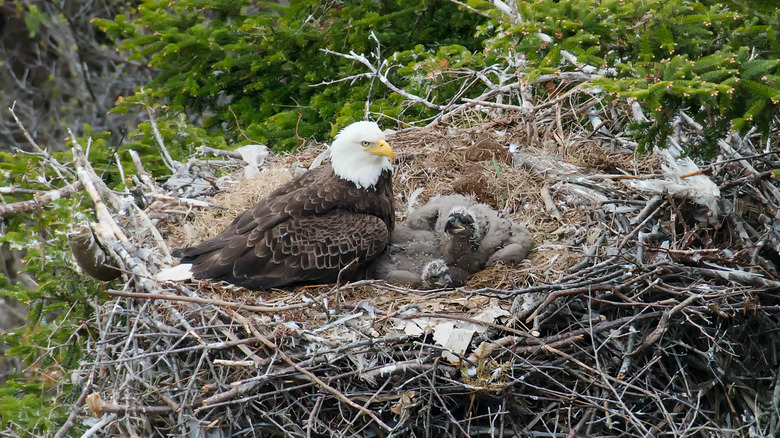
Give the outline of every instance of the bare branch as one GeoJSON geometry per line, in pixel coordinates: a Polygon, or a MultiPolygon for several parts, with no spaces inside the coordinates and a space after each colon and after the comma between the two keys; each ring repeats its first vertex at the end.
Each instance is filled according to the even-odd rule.
{"type": "Polygon", "coordinates": [[[34,211],[50,203],[70,196],[82,189],[84,184],[80,181],[76,181],[58,189],[46,192],[38,196],[31,200],[8,204],[4,204],[0,205],[0,217],[10,214],[16,214],[34,211]]]}
{"type": "Polygon", "coordinates": [[[448,106],[435,104],[423,98],[407,92],[391,83],[387,77],[379,71],[377,67],[373,66],[369,60],[363,55],[359,55],[352,51],[348,54],[337,52],[326,48],[321,50],[327,54],[341,57],[359,62],[368,68],[371,72],[373,76],[377,78],[392,91],[403,96],[412,103],[420,103],[431,109],[442,110],[448,106]]]}

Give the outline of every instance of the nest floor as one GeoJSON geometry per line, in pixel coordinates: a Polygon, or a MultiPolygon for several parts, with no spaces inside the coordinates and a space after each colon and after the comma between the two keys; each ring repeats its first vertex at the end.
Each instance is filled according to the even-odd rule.
{"type": "MultiPolygon", "coordinates": [[[[526,223],[534,238],[534,250],[521,266],[498,266],[475,274],[463,288],[423,291],[375,281],[253,292],[219,283],[158,284],[144,291],[130,278],[123,289],[107,290],[112,299],[100,306],[94,324],[100,333],[80,371],[89,409],[80,414],[88,424],[100,424],[105,436],[267,436],[556,437],[597,436],[776,436],[780,423],[780,344],[777,207],[780,203],[778,184],[767,172],[780,166],[776,155],[756,152],[749,138],[723,148],[719,157],[686,176],[678,167],[683,159],[657,154],[636,155],[629,136],[604,135],[577,116],[575,108],[564,109],[562,130],[555,122],[562,112],[486,115],[476,112],[461,117],[456,125],[401,130],[388,138],[396,153],[394,181],[399,224],[408,211],[438,194],[469,193],[515,220],[526,223]]],[[[194,163],[192,175],[222,173],[207,190],[190,197],[219,207],[204,208],[162,188],[145,209],[164,241],[152,239],[140,224],[132,234],[137,245],[157,254],[205,240],[223,228],[234,216],[314,160],[323,148],[313,145],[288,156],[269,156],[258,175],[246,180],[239,160],[194,163]]],[[[150,273],[160,269],[153,256],[147,263],[150,273]]]]}

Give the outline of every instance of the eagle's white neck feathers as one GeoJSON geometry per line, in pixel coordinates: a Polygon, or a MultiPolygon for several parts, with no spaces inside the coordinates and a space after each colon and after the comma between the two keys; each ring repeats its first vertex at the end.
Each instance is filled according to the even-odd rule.
{"type": "Polygon", "coordinates": [[[359,188],[369,188],[374,186],[378,181],[381,174],[384,170],[392,170],[391,160],[392,152],[385,140],[385,135],[376,123],[367,121],[358,121],[344,128],[337,134],[330,148],[331,164],[334,171],[338,176],[352,182],[359,188]],[[382,148],[382,153],[377,152],[382,148]]]}

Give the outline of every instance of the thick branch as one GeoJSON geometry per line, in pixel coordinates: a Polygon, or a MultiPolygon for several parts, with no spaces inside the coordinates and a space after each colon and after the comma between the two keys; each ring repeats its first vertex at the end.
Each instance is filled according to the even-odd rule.
{"type": "Polygon", "coordinates": [[[141,293],[127,292],[116,290],[109,290],[105,291],[107,295],[141,299],[156,300],[163,300],[188,302],[226,307],[260,313],[271,312],[277,312],[293,310],[309,307],[312,307],[312,303],[307,302],[296,304],[281,306],[259,306],[213,299],[183,296],[179,295],[169,295],[153,293],[141,293]]]}
{"type": "Polygon", "coordinates": [[[38,196],[31,200],[14,203],[10,204],[0,205],[0,217],[7,214],[15,214],[33,211],[43,206],[60,199],[68,197],[72,195],[83,188],[82,181],[76,181],[72,183],[55,190],[50,191],[38,196]]]}

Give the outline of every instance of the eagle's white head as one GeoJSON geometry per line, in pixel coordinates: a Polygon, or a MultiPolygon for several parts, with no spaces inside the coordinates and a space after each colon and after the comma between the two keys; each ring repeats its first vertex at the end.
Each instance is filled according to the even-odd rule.
{"type": "Polygon", "coordinates": [[[366,188],[375,186],[383,170],[392,170],[393,151],[385,139],[385,135],[375,122],[360,121],[351,124],[341,130],[335,138],[330,148],[330,155],[332,168],[339,177],[350,181],[360,188],[366,188]]]}

